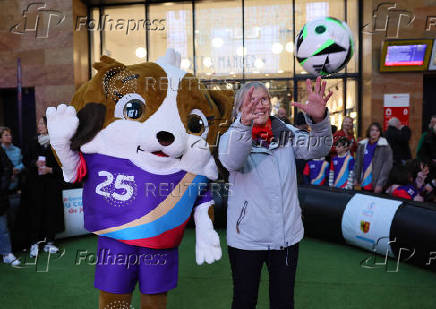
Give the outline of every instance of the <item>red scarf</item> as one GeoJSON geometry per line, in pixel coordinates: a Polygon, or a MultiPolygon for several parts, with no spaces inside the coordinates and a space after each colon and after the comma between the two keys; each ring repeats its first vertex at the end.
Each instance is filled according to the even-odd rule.
{"type": "Polygon", "coordinates": [[[253,141],[260,142],[264,145],[268,146],[271,140],[274,136],[273,135],[271,123],[271,119],[267,119],[269,120],[263,125],[253,125],[252,132],[252,137],[253,141]]]}

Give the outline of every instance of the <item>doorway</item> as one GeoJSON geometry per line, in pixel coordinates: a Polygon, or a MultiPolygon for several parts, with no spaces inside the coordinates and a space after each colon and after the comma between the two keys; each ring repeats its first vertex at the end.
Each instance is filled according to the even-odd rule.
{"type": "Polygon", "coordinates": [[[5,126],[11,128],[13,135],[13,144],[23,149],[28,148],[22,146],[27,146],[31,144],[32,140],[36,134],[36,123],[35,100],[35,93],[34,88],[23,88],[22,91],[22,141],[19,140],[18,106],[17,101],[17,88],[8,88],[6,89],[0,89],[0,126],[5,126]]]}
{"type": "Polygon", "coordinates": [[[423,105],[422,128],[422,132],[427,131],[428,129],[428,125],[431,119],[432,115],[436,115],[436,74],[424,74],[423,97],[423,105]]]}

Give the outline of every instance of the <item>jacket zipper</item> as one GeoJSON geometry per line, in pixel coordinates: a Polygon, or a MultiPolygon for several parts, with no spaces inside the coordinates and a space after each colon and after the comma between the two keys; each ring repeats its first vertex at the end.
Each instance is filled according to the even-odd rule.
{"type": "Polygon", "coordinates": [[[245,217],[246,213],[246,210],[248,203],[247,201],[244,201],[244,205],[241,210],[240,215],[237,221],[236,226],[236,231],[239,235],[240,233],[240,231],[239,226],[242,221],[245,217]]]}

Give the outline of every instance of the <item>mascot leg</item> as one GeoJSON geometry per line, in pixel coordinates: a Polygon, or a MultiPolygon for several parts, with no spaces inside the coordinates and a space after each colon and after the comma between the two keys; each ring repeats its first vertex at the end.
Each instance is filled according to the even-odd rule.
{"type": "Polygon", "coordinates": [[[99,302],[99,309],[121,309],[130,308],[132,294],[119,294],[109,293],[104,291],[100,291],[99,302]]]}
{"type": "Polygon", "coordinates": [[[167,293],[161,293],[157,294],[141,294],[141,309],[166,309],[167,301],[167,293]]]}

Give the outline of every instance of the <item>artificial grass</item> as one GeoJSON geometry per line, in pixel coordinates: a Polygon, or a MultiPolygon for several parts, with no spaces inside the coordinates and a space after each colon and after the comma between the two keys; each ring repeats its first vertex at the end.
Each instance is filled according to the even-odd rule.
{"type": "MultiPolygon", "coordinates": [[[[387,272],[383,267],[371,269],[361,267],[360,262],[369,256],[369,252],[352,247],[329,243],[307,237],[301,242],[296,280],[295,297],[296,308],[336,308],[407,308],[431,309],[436,308],[436,274],[404,263],[400,263],[398,272],[387,272]]],[[[0,308],[98,308],[98,291],[93,287],[94,267],[83,262],[79,265],[75,265],[78,249],[96,253],[96,236],[85,236],[67,239],[58,242],[65,252],[61,257],[52,256],[47,270],[47,254],[41,254],[37,265],[26,265],[22,268],[14,268],[5,264],[0,264],[0,308]]],[[[231,274],[225,244],[225,231],[219,231],[223,249],[223,258],[218,262],[211,265],[197,266],[195,262],[195,239],[194,230],[188,229],[179,250],[180,254],[179,281],[178,288],[169,293],[168,302],[168,309],[231,308],[232,288],[231,274]]],[[[268,308],[268,274],[264,266],[259,293],[258,308],[268,308]]],[[[131,308],[139,308],[139,293],[136,289],[131,308]]],[[[394,271],[397,265],[392,260],[387,268],[394,271]]]]}

